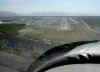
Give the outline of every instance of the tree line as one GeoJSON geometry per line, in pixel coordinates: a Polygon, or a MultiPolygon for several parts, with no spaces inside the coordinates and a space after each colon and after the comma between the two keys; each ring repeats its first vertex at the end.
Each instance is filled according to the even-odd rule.
{"type": "Polygon", "coordinates": [[[18,35],[18,30],[19,30],[25,27],[25,24],[0,24],[0,33],[6,36],[13,36],[18,35]]]}

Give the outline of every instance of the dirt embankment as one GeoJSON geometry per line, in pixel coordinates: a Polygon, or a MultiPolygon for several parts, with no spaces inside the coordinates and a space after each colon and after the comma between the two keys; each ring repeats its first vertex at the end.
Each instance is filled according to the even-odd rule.
{"type": "Polygon", "coordinates": [[[50,45],[38,42],[37,42],[26,40],[12,39],[7,37],[1,36],[0,37],[0,65],[12,68],[13,69],[20,71],[26,71],[31,64],[32,63],[42,54],[46,51],[53,47],[54,47],[54,45],[50,45]]]}

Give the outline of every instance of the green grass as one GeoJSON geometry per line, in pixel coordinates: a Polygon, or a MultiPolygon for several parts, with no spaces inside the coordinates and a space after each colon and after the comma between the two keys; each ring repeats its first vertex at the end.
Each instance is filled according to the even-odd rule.
{"type": "Polygon", "coordinates": [[[25,27],[25,24],[0,24],[0,33],[3,35],[7,36],[11,36],[12,37],[13,36],[18,35],[18,30],[23,29],[21,28],[25,27]]]}
{"type": "Polygon", "coordinates": [[[82,18],[90,27],[90,28],[95,30],[100,31],[100,18],[96,17],[93,17],[89,18],[82,18]]]}
{"type": "Polygon", "coordinates": [[[25,34],[25,37],[35,40],[40,40],[38,41],[43,42],[43,40],[44,36],[50,31],[47,29],[36,29],[40,31],[42,30],[42,32],[40,33],[29,33],[25,34]]]}

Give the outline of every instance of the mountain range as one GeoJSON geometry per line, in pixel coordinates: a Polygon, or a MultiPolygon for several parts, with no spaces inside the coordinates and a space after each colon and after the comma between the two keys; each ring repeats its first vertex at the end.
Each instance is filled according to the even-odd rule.
{"type": "Polygon", "coordinates": [[[83,14],[78,13],[76,14],[72,13],[60,12],[37,12],[29,14],[31,16],[79,16],[83,14]]]}
{"type": "Polygon", "coordinates": [[[0,17],[8,17],[21,16],[86,16],[86,14],[76,13],[72,13],[60,12],[36,12],[29,14],[18,14],[8,11],[0,11],[0,17]]]}
{"type": "Polygon", "coordinates": [[[0,17],[10,17],[19,16],[21,15],[8,11],[0,11],[0,17]]]}

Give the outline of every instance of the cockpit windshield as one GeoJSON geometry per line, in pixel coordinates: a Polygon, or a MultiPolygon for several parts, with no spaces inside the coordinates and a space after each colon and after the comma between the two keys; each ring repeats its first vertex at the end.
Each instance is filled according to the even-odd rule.
{"type": "MultiPolygon", "coordinates": [[[[31,65],[33,63],[43,54],[49,50],[51,50],[50,53],[46,54],[48,55],[52,57],[52,55],[56,57],[58,53],[62,53],[67,52],[76,47],[87,43],[95,42],[100,40],[100,0],[0,0],[0,71],[1,71],[5,72],[9,70],[11,72],[24,71],[26,72],[31,65]],[[58,50],[57,48],[60,46],[60,47],[58,50]],[[53,50],[51,49],[56,48],[53,50]],[[66,48],[67,50],[63,49],[66,48]]],[[[46,59],[49,59],[49,57],[47,56],[46,55],[46,59]]]]}

